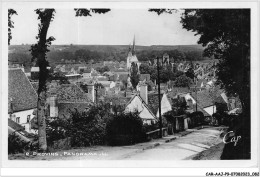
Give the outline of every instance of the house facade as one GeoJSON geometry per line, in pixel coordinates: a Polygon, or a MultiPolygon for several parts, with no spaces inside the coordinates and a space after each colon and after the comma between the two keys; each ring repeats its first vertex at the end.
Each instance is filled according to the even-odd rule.
{"type": "Polygon", "coordinates": [[[126,106],[126,107],[125,111],[128,112],[135,112],[135,111],[139,112],[139,115],[143,122],[149,125],[158,121],[155,115],[151,109],[148,104],[148,90],[147,85],[142,85],[140,88],[140,93],[133,96],[126,106]]]}
{"type": "Polygon", "coordinates": [[[34,115],[33,113],[34,111],[37,107],[37,98],[38,100],[37,94],[30,82],[23,71],[20,69],[9,69],[8,74],[8,117],[13,121],[19,124],[24,127],[26,132],[32,133],[36,133],[36,131],[31,129],[31,121],[34,115]]]}

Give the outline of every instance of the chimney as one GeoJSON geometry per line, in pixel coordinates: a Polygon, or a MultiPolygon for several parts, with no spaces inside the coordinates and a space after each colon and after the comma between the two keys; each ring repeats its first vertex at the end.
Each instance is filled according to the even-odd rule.
{"type": "Polygon", "coordinates": [[[57,97],[56,96],[52,96],[51,98],[50,96],[50,117],[58,117],[58,110],[57,97]]]}
{"type": "Polygon", "coordinates": [[[95,90],[94,86],[95,88],[94,84],[92,85],[88,85],[92,88],[90,90],[91,96],[91,100],[92,98],[93,103],[95,103],[95,90]]]}
{"type": "Polygon", "coordinates": [[[146,84],[141,84],[140,89],[140,96],[147,105],[148,103],[148,88],[146,84]]]}

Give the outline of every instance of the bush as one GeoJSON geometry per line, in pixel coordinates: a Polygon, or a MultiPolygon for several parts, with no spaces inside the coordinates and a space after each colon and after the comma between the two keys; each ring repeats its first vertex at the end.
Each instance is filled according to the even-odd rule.
{"type": "Polygon", "coordinates": [[[152,131],[153,131],[160,128],[159,126],[159,122],[155,122],[157,123],[152,123],[151,125],[145,124],[143,126],[143,131],[146,133],[152,131]]]}
{"type": "Polygon", "coordinates": [[[106,130],[106,125],[107,121],[111,118],[111,114],[109,109],[109,105],[105,104],[101,102],[97,105],[92,105],[88,111],[80,112],[75,109],[75,111],[71,111],[71,118],[67,119],[62,119],[56,118],[51,120],[47,122],[47,142],[51,145],[55,141],[69,137],[71,137],[71,146],[76,147],[83,147],[95,145],[100,145],[105,144],[106,130]]]}
{"type": "Polygon", "coordinates": [[[143,123],[141,119],[138,115],[138,113],[122,113],[118,114],[113,116],[113,117],[107,124],[106,130],[107,134],[107,140],[108,144],[113,146],[120,145],[128,145],[137,143],[145,141],[146,135],[144,131],[143,130],[143,123]]]}
{"type": "Polygon", "coordinates": [[[196,112],[194,112],[190,114],[191,122],[191,127],[195,127],[203,124],[207,124],[205,120],[204,114],[202,112],[198,111],[196,112]]]}
{"type": "Polygon", "coordinates": [[[66,138],[68,136],[68,132],[70,128],[71,130],[71,125],[69,120],[57,118],[53,118],[51,119],[46,119],[46,133],[47,145],[53,145],[53,142],[58,140],[66,138]]]}
{"type": "Polygon", "coordinates": [[[14,133],[16,132],[11,133],[13,134],[8,135],[8,154],[22,153],[27,150],[29,149],[30,142],[26,142],[22,140],[19,136],[14,133]]]}

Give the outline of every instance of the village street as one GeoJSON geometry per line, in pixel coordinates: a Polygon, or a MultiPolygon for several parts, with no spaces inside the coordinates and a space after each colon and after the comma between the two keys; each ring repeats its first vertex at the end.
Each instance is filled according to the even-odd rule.
{"type": "MultiPolygon", "coordinates": [[[[147,150],[125,157],[125,159],[134,160],[186,160],[191,159],[197,155],[201,152],[209,149],[209,148],[219,144],[222,142],[222,138],[223,134],[221,134],[221,132],[222,128],[218,128],[212,127],[213,128],[208,128],[197,130],[189,134],[176,139],[170,142],[161,144],[161,145],[156,147],[152,149],[147,150]]],[[[219,159],[222,151],[217,150],[219,151],[213,152],[210,154],[214,153],[214,155],[208,159],[215,159],[215,160],[219,159]]]]}
{"type": "Polygon", "coordinates": [[[18,157],[18,156],[10,159],[37,160],[186,160],[191,159],[197,156],[201,152],[206,150],[210,152],[211,158],[204,157],[204,159],[219,159],[222,151],[223,145],[220,144],[222,141],[224,127],[206,127],[208,128],[196,129],[189,129],[183,132],[160,139],[149,141],[151,142],[142,143],[130,146],[121,146],[117,147],[103,146],[99,146],[83,148],[79,148],[59,151],[54,153],[31,156],[24,157],[24,154],[18,157]],[[218,148],[214,150],[208,148],[215,147],[216,144],[218,148]]]}

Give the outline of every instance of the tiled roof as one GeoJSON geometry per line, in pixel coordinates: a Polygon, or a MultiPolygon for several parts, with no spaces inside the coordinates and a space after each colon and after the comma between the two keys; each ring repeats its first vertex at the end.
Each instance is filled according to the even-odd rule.
{"type": "MultiPolygon", "coordinates": [[[[149,108],[153,113],[155,116],[159,108],[159,102],[158,93],[154,94],[155,93],[151,94],[148,94],[148,106],[149,108]]],[[[163,95],[164,94],[160,94],[160,99],[162,99],[163,95]]]]}
{"type": "Polygon", "coordinates": [[[173,87],[170,92],[169,90],[167,94],[170,98],[172,98],[179,94],[188,93],[191,91],[188,87],[173,87]]]}
{"type": "Polygon", "coordinates": [[[213,100],[211,96],[209,91],[205,90],[206,91],[197,92],[197,96],[196,93],[193,93],[191,94],[194,99],[197,100],[198,105],[199,105],[203,108],[208,107],[213,105],[213,100]]]}
{"type": "Polygon", "coordinates": [[[8,119],[8,126],[12,128],[14,130],[18,132],[23,136],[29,139],[30,140],[32,140],[35,136],[34,134],[28,133],[29,132],[25,131],[25,128],[19,124],[10,119],[8,119]]]}
{"type": "Polygon", "coordinates": [[[105,102],[112,102],[113,105],[122,105],[126,106],[127,104],[131,99],[131,97],[126,97],[111,95],[107,96],[104,97],[105,102]]]}
{"type": "Polygon", "coordinates": [[[8,72],[8,99],[9,103],[8,112],[11,112],[11,106],[10,102],[12,99],[12,111],[16,112],[26,110],[32,109],[37,107],[37,94],[25,74],[21,69],[10,69],[8,72]]]}
{"type": "Polygon", "coordinates": [[[32,85],[36,93],[37,93],[39,85],[39,83],[37,82],[31,82],[32,85]]]}
{"type": "Polygon", "coordinates": [[[52,88],[50,88],[48,92],[49,96],[53,95],[57,95],[58,101],[59,102],[91,102],[91,101],[88,95],[76,85],[74,84],[63,84],[52,88]]]}
{"type": "Polygon", "coordinates": [[[15,130],[16,131],[21,131],[26,129],[21,125],[17,123],[10,119],[8,119],[8,126],[15,130]]]}

